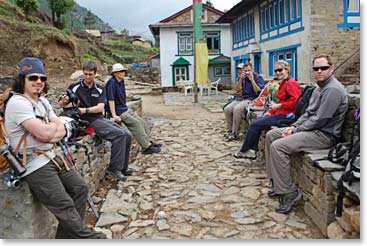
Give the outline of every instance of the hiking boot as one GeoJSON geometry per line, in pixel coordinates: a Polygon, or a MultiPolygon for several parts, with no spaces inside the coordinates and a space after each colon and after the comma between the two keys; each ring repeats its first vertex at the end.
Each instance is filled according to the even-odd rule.
{"type": "Polygon", "coordinates": [[[124,175],[120,170],[107,170],[106,173],[106,175],[110,177],[119,181],[126,181],[127,177],[125,176],[124,175]]]}
{"type": "Polygon", "coordinates": [[[96,231],[94,229],[94,234],[89,238],[92,239],[107,239],[107,238],[106,234],[102,233],[104,232],[96,231]]]}
{"type": "Polygon", "coordinates": [[[235,133],[232,133],[227,137],[228,141],[234,141],[239,140],[239,134],[235,133]]]}
{"type": "Polygon", "coordinates": [[[150,141],[151,145],[155,146],[156,147],[161,148],[162,146],[162,144],[160,143],[156,143],[152,141],[150,141]]]}
{"type": "Polygon", "coordinates": [[[232,155],[236,158],[240,159],[241,158],[245,158],[244,155],[244,153],[240,151],[237,152],[233,154],[235,155],[232,155]]]}
{"type": "Polygon", "coordinates": [[[274,184],[272,179],[269,180],[270,184],[270,188],[267,194],[269,198],[272,198],[277,196],[279,195],[275,192],[274,188],[274,184]]]}
{"type": "Polygon", "coordinates": [[[134,170],[130,168],[125,169],[127,170],[123,170],[121,171],[124,176],[131,176],[134,172],[134,170]]]}
{"type": "Polygon", "coordinates": [[[148,148],[143,151],[143,154],[146,155],[157,153],[159,153],[161,151],[160,147],[154,146],[152,143],[148,148]]]}
{"type": "Polygon", "coordinates": [[[279,197],[279,207],[275,209],[275,212],[283,214],[287,214],[291,211],[292,207],[297,206],[299,202],[302,198],[302,193],[300,189],[297,189],[296,191],[284,194],[281,194],[279,197]]]}

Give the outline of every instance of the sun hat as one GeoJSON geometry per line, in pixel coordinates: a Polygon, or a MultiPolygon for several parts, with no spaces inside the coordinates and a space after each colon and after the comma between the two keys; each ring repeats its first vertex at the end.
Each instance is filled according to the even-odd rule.
{"type": "Polygon", "coordinates": [[[123,66],[121,63],[117,63],[113,65],[112,68],[111,74],[115,73],[116,72],[122,71],[126,71],[128,70],[124,67],[123,66]]]}

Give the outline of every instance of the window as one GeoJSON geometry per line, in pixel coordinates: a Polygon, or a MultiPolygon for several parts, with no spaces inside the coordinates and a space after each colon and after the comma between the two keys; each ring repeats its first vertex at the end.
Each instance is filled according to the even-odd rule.
{"type": "Polygon", "coordinates": [[[214,67],[214,75],[215,77],[226,76],[230,76],[230,67],[228,66],[224,67],[214,67]]]}
{"type": "Polygon", "coordinates": [[[178,50],[180,55],[192,55],[193,53],[193,34],[191,33],[178,33],[178,50]]]}
{"type": "MultiPolygon", "coordinates": [[[[235,20],[233,25],[234,39],[232,43],[237,44],[241,42],[249,40],[255,37],[255,29],[254,24],[255,26],[254,19],[254,15],[253,11],[246,13],[242,16],[235,20]]],[[[246,44],[241,44],[242,46],[247,45],[248,45],[248,41],[246,44]]]]}
{"type": "Polygon", "coordinates": [[[360,28],[360,1],[358,0],[344,0],[344,23],[339,24],[336,26],[343,28],[360,28]]]}
{"type": "Polygon", "coordinates": [[[291,76],[296,79],[297,79],[297,47],[300,45],[295,45],[297,46],[292,46],[291,48],[287,48],[287,47],[273,51],[268,51],[269,53],[269,74],[270,76],[274,76],[274,65],[276,61],[280,60],[284,60],[288,62],[291,66],[291,76]]]}
{"type": "Polygon", "coordinates": [[[289,35],[287,33],[292,33],[300,31],[304,29],[302,26],[302,0],[269,0],[259,8],[260,21],[260,41],[264,41],[269,39],[273,39],[279,36],[289,35]],[[292,25],[297,22],[300,25],[292,25]]]}
{"type": "Polygon", "coordinates": [[[204,36],[206,39],[208,49],[208,53],[211,54],[219,54],[220,52],[220,33],[218,32],[204,32],[204,36]]]}
{"type": "Polygon", "coordinates": [[[182,80],[187,80],[187,68],[185,67],[175,67],[175,80],[176,82],[182,80]]]}

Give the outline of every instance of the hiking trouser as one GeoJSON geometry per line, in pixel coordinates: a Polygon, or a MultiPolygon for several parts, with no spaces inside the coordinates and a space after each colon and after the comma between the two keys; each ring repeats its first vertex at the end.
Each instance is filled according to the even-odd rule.
{"type": "Polygon", "coordinates": [[[330,148],[334,142],[332,138],[318,130],[299,132],[293,134],[286,137],[282,137],[282,130],[286,128],[275,128],[266,133],[265,148],[266,166],[268,177],[273,179],[274,191],[278,194],[283,194],[295,191],[297,188],[293,182],[291,176],[290,156],[294,153],[305,151],[309,151],[330,148]]]}
{"type": "Polygon", "coordinates": [[[247,131],[246,136],[246,137],[240,150],[243,153],[250,149],[256,151],[258,151],[258,145],[262,129],[263,130],[265,130],[276,124],[279,120],[286,119],[286,115],[278,114],[274,114],[276,115],[272,115],[264,117],[260,117],[252,121],[247,131]]]}
{"type": "Polygon", "coordinates": [[[141,146],[143,150],[147,149],[151,144],[149,135],[150,133],[149,128],[145,120],[131,111],[128,111],[123,113],[119,116],[128,129],[132,134],[135,138],[140,146],[141,146]]]}
{"type": "Polygon", "coordinates": [[[97,119],[91,122],[88,126],[93,128],[97,136],[112,143],[110,161],[108,169],[111,171],[118,170],[124,171],[127,170],[128,166],[129,157],[131,144],[131,135],[128,131],[117,124],[104,118],[100,118],[102,119],[97,119]]]}
{"type": "Polygon", "coordinates": [[[227,130],[238,134],[241,122],[244,120],[245,114],[245,109],[247,105],[252,101],[249,100],[244,100],[240,101],[234,101],[228,105],[224,108],[224,113],[226,120],[227,126],[227,130]]]}
{"type": "Polygon", "coordinates": [[[85,227],[84,223],[84,219],[88,194],[88,187],[81,175],[72,167],[70,167],[70,171],[66,171],[64,166],[58,158],[55,158],[62,169],[60,171],[54,163],[50,162],[44,166],[28,175],[24,177],[34,196],[49,210],[55,215],[59,223],[56,234],[56,238],[60,239],[63,238],[85,238],[93,238],[95,232],[90,228],[85,227]]]}

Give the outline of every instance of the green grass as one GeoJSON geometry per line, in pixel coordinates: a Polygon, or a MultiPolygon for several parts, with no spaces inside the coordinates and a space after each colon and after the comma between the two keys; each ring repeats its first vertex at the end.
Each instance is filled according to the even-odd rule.
{"type": "Polygon", "coordinates": [[[98,58],[92,55],[84,53],[85,54],[81,54],[82,61],[83,60],[91,60],[98,61],[98,58]]]}
{"type": "Polygon", "coordinates": [[[117,62],[111,57],[105,54],[102,54],[101,57],[102,60],[108,64],[113,64],[117,62]]]}

